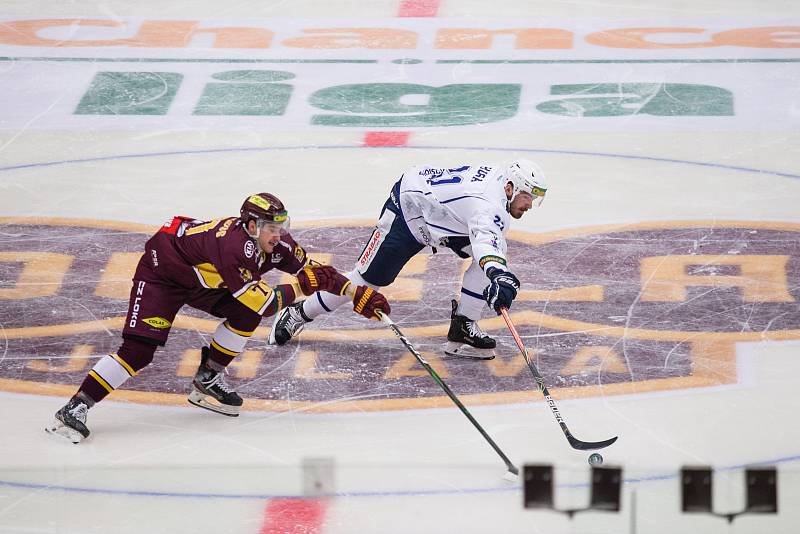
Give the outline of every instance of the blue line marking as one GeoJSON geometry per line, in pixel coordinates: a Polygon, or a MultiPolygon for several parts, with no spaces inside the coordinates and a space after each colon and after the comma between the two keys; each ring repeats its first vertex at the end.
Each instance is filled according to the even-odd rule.
{"type": "Polygon", "coordinates": [[[413,146],[391,147],[365,147],[354,145],[340,145],[318,146],[310,145],[308,146],[258,147],[247,147],[159,152],[135,154],[124,154],[91,158],[71,159],[15,165],[0,167],[0,172],[5,172],[24,169],[116,160],[163,157],[244,152],[264,152],[284,150],[306,150],[310,149],[329,150],[352,149],[382,149],[405,150],[462,150],[512,152],[519,152],[612,158],[698,166],[742,172],[764,174],[796,179],[800,179],[800,174],[708,162],[635,155],[584,151],[518,148],[455,146],[413,146]]]}
{"type": "MultiPolygon", "coordinates": [[[[9,481],[0,480],[0,486],[23,489],[99,494],[152,497],[255,500],[312,498],[301,495],[281,494],[233,494],[190,492],[176,492],[91,488],[9,481]]],[[[367,497],[446,495],[516,492],[522,491],[520,485],[510,485],[501,487],[430,490],[343,492],[332,493],[331,497],[367,497]]],[[[726,472],[743,470],[752,467],[772,466],[800,461],[800,454],[771,460],[723,467],[712,468],[716,472],[726,472]]],[[[623,478],[623,484],[636,484],[655,481],[675,480],[680,476],[677,471],[636,478],[623,478]]],[[[573,483],[569,484],[556,484],[562,488],[577,488],[588,487],[589,483],[573,483]]]]}

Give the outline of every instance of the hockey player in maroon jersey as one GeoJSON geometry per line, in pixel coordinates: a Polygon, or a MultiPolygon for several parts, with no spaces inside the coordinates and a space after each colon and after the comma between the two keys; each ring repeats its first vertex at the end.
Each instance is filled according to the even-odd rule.
{"type": "Polygon", "coordinates": [[[87,411],[151,362],[157,347],[164,345],[177,312],[184,304],[225,319],[215,331],[209,346],[201,348],[201,359],[188,400],[192,404],[229,416],[238,416],[243,400],[224,380],[225,367],[241,352],[263,316],[271,316],[292,303],[301,294],[308,296],[319,290],[352,297],[355,311],[368,318],[378,319],[378,312],[389,314],[390,306],[382,294],[363,285],[353,289],[348,280],[333,267],[310,263],[304,250],[288,233],[289,216],[281,201],[272,194],[260,193],[248,197],[241,207],[240,216],[203,222],[184,217],[174,217],[148,240],[134,275],[128,311],[122,334],[123,341],[117,352],[103,357],[94,366],[69,402],[56,413],[54,422],[46,430],[77,443],[89,436],[86,420],[87,411]],[[260,277],[273,268],[296,276],[296,282],[271,287],[260,277]]]}

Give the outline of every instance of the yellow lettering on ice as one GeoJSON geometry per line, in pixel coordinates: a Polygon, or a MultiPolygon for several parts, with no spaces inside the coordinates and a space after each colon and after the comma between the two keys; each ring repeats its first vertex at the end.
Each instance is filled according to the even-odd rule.
{"type": "Polygon", "coordinates": [[[0,288],[0,300],[20,300],[54,295],[59,291],[64,277],[71,266],[74,259],[72,255],[42,252],[0,252],[0,263],[23,263],[22,270],[13,286],[0,288]]]}
{"type": "Polygon", "coordinates": [[[629,370],[624,360],[614,348],[610,346],[586,346],[579,349],[564,367],[559,371],[559,375],[564,376],[576,375],[601,371],[611,373],[628,373],[629,370]]]}
{"type": "MultiPolygon", "coordinates": [[[[411,353],[406,353],[388,369],[383,378],[385,380],[398,379],[404,377],[416,377],[429,376],[428,371],[421,366],[415,357],[411,353]]],[[[431,366],[442,379],[449,377],[447,369],[439,357],[429,352],[421,352],[422,356],[431,366]]]]}
{"type": "Polygon", "coordinates": [[[59,357],[55,359],[41,359],[29,360],[26,365],[26,368],[37,372],[58,373],[73,373],[78,372],[86,368],[89,358],[92,354],[94,349],[94,345],[87,345],[81,344],[74,347],[69,356],[65,357],[59,357]]]}
{"type": "Polygon", "coordinates": [[[791,302],[795,300],[789,291],[787,276],[787,263],[791,257],[782,255],[680,255],[678,256],[661,256],[642,258],[640,266],[641,294],[640,300],[644,302],[676,302],[685,301],[687,297],[687,287],[740,287],[744,302],[791,302]],[[738,267],[739,275],[689,274],[688,270],[689,266],[729,266],[738,267]]]}
{"type": "Polygon", "coordinates": [[[329,372],[321,371],[317,368],[318,362],[318,353],[315,351],[299,351],[293,374],[294,378],[299,378],[312,380],[316,379],[331,380],[344,380],[352,378],[353,374],[335,371],[329,372]]]}

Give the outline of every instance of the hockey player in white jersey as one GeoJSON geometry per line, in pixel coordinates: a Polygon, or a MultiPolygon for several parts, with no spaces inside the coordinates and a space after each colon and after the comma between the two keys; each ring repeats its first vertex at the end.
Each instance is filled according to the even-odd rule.
{"type": "MultiPolygon", "coordinates": [[[[511,218],[519,219],[526,211],[541,204],[548,188],[541,169],[529,160],[518,160],[507,166],[479,166],[469,165],[453,168],[415,166],[407,169],[393,187],[383,208],[377,225],[351,272],[346,274],[353,284],[370,286],[375,289],[390,285],[408,261],[426,247],[449,248],[461,258],[473,260],[463,276],[459,299],[452,301],[451,320],[445,354],[484,359],[493,359],[496,342],[477,325],[483,306],[487,305],[499,315],[501,306],[509,309],[521,284],[507,264],[507,243],[505,237],[511,218]]],[[[348,299],[328,293],[317,293],[310,298],[283,309],[275,318],[268,343],[284,345],[319,314],[333,311],[348,299]]]]}

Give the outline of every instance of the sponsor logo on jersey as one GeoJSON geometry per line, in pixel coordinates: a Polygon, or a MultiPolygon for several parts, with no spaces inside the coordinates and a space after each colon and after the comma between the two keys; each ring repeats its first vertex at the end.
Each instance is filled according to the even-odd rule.
{"type": "Polygon", "coordinates": [[[379,228],[375,228],[366,247],[365,248],[358,261],[361,267],[365,267],[370,263],[374,253],[377,249],[384,238],[384,232],[379,228]]]}
{"type": "Polygon", "coordinates": [[[171,327],[172,323],[166,319],[159,317],[153,317],[149,318],[142,319],[142,321],[156,328],[161,329],[165,329],[171,327]]]}
{"type": "Polygon", "coordinates": [[[255,252],[255,246],[254,244],[251,240],[247,240],[244,245],[244,251],[245,255],[247,258],[251,258],[254,256],[255,252]]]}
{"type": "Polygon", "coordinates": [[[250,282],[253,278],[253,276],[251,272],[247,269],[243,267],[239,267],[238,269],[240,274],[241,279],[245,282],[250,282]]]}
{"type": "MultiPolygon", "coordinates": [[[[562,230],[543,234],[508,232],[509,268],[523,282],[510,313],[552,392],[563,398],[625,394],[641,395],[654,391],[735,385],[742,373],[736,350],[750,343],[800,339],[800,224],[750,221],[666,221],[562,230]]],[[[132,322],[159,318],[142,318],[138,307],[145,282],[138,282],[130,301],[131,277],[146,241],[156,228],[86,221],[0,219],[0,232],[25,238],[0,243],[0,296],[7,358],[0,368],[0,390],[33,394],[44,390],[70,396],[94,363],[85,355],[116,352],[129,303],[132,322]],[[52,283],[31,285],[25,281],[45,274],[52,283]],[[53,226],[58,226],[63,239],[51,240],[53,226]],[[50,314],[54,297],[61,303],[58,314],[50,314]]],[[[305,327],[297,343],[265,352],[257,345],[248,346],[229,368],[231,382],[245,399],[245,409],[378,410],[448,406],[449,401],[392,332],[355,314],[348,305],[305,327]],[[357,400],[367,388],[382,391],[381,398],[357,400]]],[[[410,261],[385,293],[404,333],[461,399],[469,403],[510,403],[542,400],[535,384],[502,319],[486,309],[480,326],[499,340],[498,358],[488,361],[464,361],[441,357],[450,321],[450,301],[460,290],[460,273],[469,263],[446,250],[431,255],[426,249],[410,261]]],[[[111,399],[185,405],[185,391],[195,373],[199,356],[198,334],[213,334],[222,320],[186,307],[174,320],[158,362],[114,392],[111,399]]],[[[360,259],[361,245],[374,242],[371,223],[328,222],[302,231],[302,245],[314,252],[330,254],[330,263],[343,270],[360,259]]],[[[266,273],[271,285],[283,283],[283,272],[266,273]]],[[[265,339],[270,323],[264,320],[253,338],[265,339]]]]}
{"type": "Polygon", "coordinates": [[[144,281],[140,281],[137,283],[135,296],[132,304],[131,305],[129,325],[132,328],[136,326],[141,305],[142,296],[146,282],[144,281]]]}

